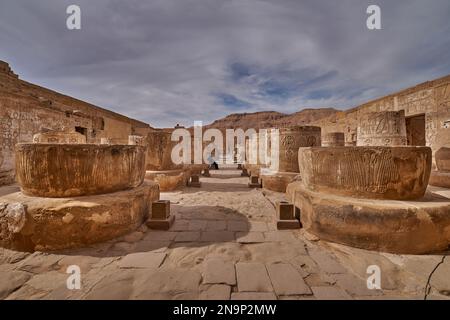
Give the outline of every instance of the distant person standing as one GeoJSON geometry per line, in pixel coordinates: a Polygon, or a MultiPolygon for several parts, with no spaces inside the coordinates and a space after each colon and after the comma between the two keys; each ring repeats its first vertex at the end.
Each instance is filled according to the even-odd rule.
{"type": "Polygon", "coordinates": [[[210,155],[208,158],[209,168],[213,170],[219,170],[219,166],[218,165],[212,156],[210,155]]]}

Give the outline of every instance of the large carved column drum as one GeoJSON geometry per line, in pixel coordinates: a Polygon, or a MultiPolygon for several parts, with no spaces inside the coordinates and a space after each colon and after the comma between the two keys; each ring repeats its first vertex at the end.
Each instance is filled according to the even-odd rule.
{"type": "Polygon", "coordinates": [[[405,111],[394,112],[396,111],[387,111],[385,112],[372,112],[360,115],[357,132],[357,146],[407,146],[407,141],[405,115],[405,111]]]}
{"type": "Polygon", "coordinates": [[[436,165],[437,169],[432,171],[429,184],[433,186],[441,187],[446,188],[450,188],[450,148],[444,147],[438,150],[435,154],[436,165]]]}
{"type": "Polygon", "coordinates": [[[264,170],[261,174],[262,186],[267,189],[280,192],[285,192],[287,185],[295,179],[299,175],[298,156],[298,149],[301,147],[321,146],[321,128],[314,126],[296,126],[298,127],[283,128],[279,129],[278,153],[276,148],[271,148],[271,151],[278,160],[278,171],[268,170],[264,170]]]}
{"type": "Polygon", "coordinates": [[[144,182],[145,168],[145,148],[141,146],[118,145],[66,144],[20,144],[16,146],[16,175],[22,191],[0,197],[0,246],[16,250],[31,251],[48,251],[85,246],[119,237],[138,228],[151,213],[151,203],[159,199],[159,186],[153,182],[144,182]]]}
{"type": "Polygon", "coordinates": [[[189,173],[187,169],[184,168],[183,164],[176,164],[173,162],[171,157],[173,148],[177,142],[171,141],[171,132],[163,130],[155,130],[148,133],[148,139],[147,159],[145,179],[157,182],[159,185],[161,191],[170,191],[185,186],[189,177],[189,173]]]}
{"type": "Polygon", "coordinates": [[[320,147],[320,148],[299,148],[299,169],[302,180],[291,183],[287,189],[287,198],[300,210],[300,218],[303,228],[321,239],[365,249],[405,254],[423,254],[447,249],[450,243],[450,200],[426,191],[431,168],[432,156],[431,148],[425,147],[320,147]]]}
{"type": "Polygon", "coordinates": [[[142,184],[145,171],[145,148],[138,146],[116,145],[109,146],[105,145],[68,144],[18,144],[16,148],[16,174],[23,193],[31,196],[50,197],[65,197],[102,194],[133,188],[142,184]]]}

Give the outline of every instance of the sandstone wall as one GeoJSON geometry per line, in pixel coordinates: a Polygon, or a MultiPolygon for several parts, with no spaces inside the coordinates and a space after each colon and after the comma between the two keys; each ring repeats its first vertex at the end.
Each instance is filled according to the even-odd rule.
{"type": "Polygon", "coordinates": [[[86,136],[87,143],[100,143],[100,138],[110,138],[119,143],[127,144],[129,134],[144,134],[150,127],[146,124],[84,102],[29,83],[18,79],[16,75],[11,71],[8,65],[0,61],[0,160],[0,185],[8,184],[14,181],[14,168],[15,164],[14,153],[14,148],[17,143],[32,143],[34,134],[45,128],[56,130],[70,129],[77,130],[86,136]]]}

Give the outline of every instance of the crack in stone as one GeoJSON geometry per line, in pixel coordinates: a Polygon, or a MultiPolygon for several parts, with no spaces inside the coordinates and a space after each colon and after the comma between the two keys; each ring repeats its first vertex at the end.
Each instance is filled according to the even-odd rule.
{"type": "Polygon", "coordinates": [[[424,300],[427,300],[427,298],[431,290],[431,284],[430,286],[431,279],[436,270],[438,269],[441,264],[443,264],[446,257],[447,256],[443,256],[441,260],[435,267],[431,272],[428,277],[427,282],[425,287],[425,291],[424,300]]]}

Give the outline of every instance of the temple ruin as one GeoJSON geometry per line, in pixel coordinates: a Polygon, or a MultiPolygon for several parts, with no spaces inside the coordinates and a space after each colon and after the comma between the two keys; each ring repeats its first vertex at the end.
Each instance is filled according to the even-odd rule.
{"type": "MultiPolygon", "coordinates": [[[[375,294],[351,287],[365,276],[365,265],[372,262],[390,266],[396,261],[407,261],[416,255],[445,254],[450,244],[450,76],[428,82],[306,124],[266,125],[245,137],[244,146],[215,151],[213,160],[219,162],[219,170],[210,170],[210,163],[172,162],[172,152],[177,142],[171,138],[175,128],[154,128],[147,124],[20,80],[7,63],[0,62],[0,242],[3,261],[26,261],[45,252],[71,261],[72,255],[84,262],[99,258],[91,265],[109,274],[97,281],[87,281],[90,287],[78,295],[70,293],[69,298],[101,298],[116,294],[110,288],[122,280],[120,273],[133,275],[133,286],[139,285],[141,277],[146,279],[142,288],[123,289],[131,297],[147,297],[147,288],[151,288],[150,298],[240,298],[244,299],[317,296],[326,298],[330,291],[340,299],[375,294]],[[278,167],[273,169],[265,156],[278,159],[278,167]],[[278,132],[277,141],[270,140],[270,132],[278,132]],[[225,157],[232,158],[231,163],[222,163],[225,157]],[[144,276],[152,272],[151,281],[144,276]]],[[[188,152],[191,159],[198,158],[194,146],[206,147],[209,142],[193,135],[188,152]]],[[[7,291],[7,298],[37,294],[26,286],[28,278],[21,284],[25,289],[7,291]]],[[[398,289],[391,285],[405,279],[388,279],[391,291],[411,294],[409,283],[398,289]]],[[[42,296],[49,297],[67,293],[60,288],[42,296]]],[[[435,284],[440,297],[450,289],[435,284]]]]}

